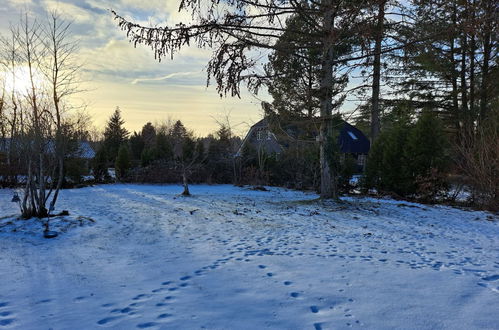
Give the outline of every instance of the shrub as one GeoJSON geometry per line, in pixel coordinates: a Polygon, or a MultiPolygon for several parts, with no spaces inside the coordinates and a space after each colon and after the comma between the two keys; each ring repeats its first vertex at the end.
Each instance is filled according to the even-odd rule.
{"type": "Polygon", "coordinates": [[[96,182],[104,182],[109,180],[110,179],[107,168],[108,168],[108,156],[106,148],[102,145],[99,150],[97,152],[93,161],[92,167],[94,178],[96,182]]]}
{"type": "Polygon", "coordinates": [[[115,162],[115,166],[116,174],[117,178],[121,180],[125,178],[129,169],[130,169],[130,157],[128,149],[128,147],[124,144],[119,147],[118,155],[115,162]]]}
{"type": "Polygon", "coordinates": [[[378,138],[372,147],[368,159],[365,175],[363,182],[365,188],[374,188],[381,192],[395,193],[401,196],[413,195],[426,200],[431,200],[446,187],[445,182],[445,171],[448,165],[447,148],[447,142],[442,125],[437,117],[428,111],[423,111],[416,124],[412,126],[405,120],[400,120],[391,128],[383,132],[378,138]]]}

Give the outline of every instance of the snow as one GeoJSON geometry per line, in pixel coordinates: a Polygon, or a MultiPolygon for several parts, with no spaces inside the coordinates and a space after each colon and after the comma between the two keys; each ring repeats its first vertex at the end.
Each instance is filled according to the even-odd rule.
{"type": "Polygon", "coordinates": [[[499,329],[499,218],[489,213],[381,199],[346,197],[339,203],[318,201],[315,194],[272,188],[265,192],[225,185],[219,186],[191,185],[192,197],[180,197],[181,187],[170,185],[130,185],[114,184],[62,191],[57,211],[70,210],[70,216],[51,218],[52,230],[61,231],[56,239],[43,239],[41,221],[12,221],[18,210],[11,201],[12,190],[0,190],[0,329],[133,329],[140,328],[193,329],[499,329]]]}

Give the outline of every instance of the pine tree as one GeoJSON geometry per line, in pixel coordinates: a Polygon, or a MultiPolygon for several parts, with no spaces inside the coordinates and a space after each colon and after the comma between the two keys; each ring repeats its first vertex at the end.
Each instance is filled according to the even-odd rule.
{"type": "Polygon", "coordinates": [[[122,118],[120,109],[117,107],[107,123],[104,134],[104,146],[106,147],[108,156],[112,162],[117,157],[120,146],[125,143],[128,137],[129,133],[123,126],[125,122],[122,118]]]}

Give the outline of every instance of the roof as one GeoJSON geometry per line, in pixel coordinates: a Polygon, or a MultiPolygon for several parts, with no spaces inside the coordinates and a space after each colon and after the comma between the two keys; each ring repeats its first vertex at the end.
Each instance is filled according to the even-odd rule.
{"type": "MultiPolygon", "coordinates": [[[[340,147],[340,151],[344,153],[349,153],[368,154],[370,147],[370,142],[363,132],[353,126],[345,121],[344,120],[338,138],[338,143],[340,147]]],[[[252,126],[246,136],[237,155],[240,155],[242,148],[245,143],[254,143],[251,138],[251,137],[256,130],[267,128],[269,127],[268,120],[264,118],[252,126]]],[[[275,143],[268,143],[267,149],[272,152],[278,152],[282,151],[282,146],[286,147],[286,143],[278,140],[276,136],[272,134],[275,140],[275,143]],[[273,145],[278,144],[279,148],[273,145]]],[[[300,130],[296,125],[289,125],[287,131],[293,135],[298,135],[300,130]]],[[[318,135],[317,131],[314,135],[318,135]]]]}
{"type": "MultiPolygon", "coordinates": [[[[73,152],[69,155],[70,157],[86,159],[91,159],[95,157],[95,152],[88,141],[78,141],[78,149],[73,152]]],[[[0,152],[6,152],[10,147],[11,143],[16,143],[10,138],[0,139],[0,152]]],[[[49,141],[47,146],[49,151],[53,151],[54,147],[52,141],[49,141]]]]}
{"type": "Polygon", "coordinates": [[[344,153],[353,153],[368,154],[370,147],[370,142],[368,138],[358,129],[351,125],[345,121],[341,130],[338,138],[338,142],[340,146],[340,150],[344,153]]]}

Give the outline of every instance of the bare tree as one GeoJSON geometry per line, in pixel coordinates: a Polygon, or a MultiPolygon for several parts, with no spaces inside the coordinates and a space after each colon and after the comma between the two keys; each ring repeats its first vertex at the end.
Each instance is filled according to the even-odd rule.
{"type": "Polygon", "coordinates": [[[8,149],[10,162],[17,161],[23,165],[17,171],[23,171],[26,176],[21,204],[21,212],[24,217],[44,217],[54,208],[64,177],[64,160],[68,153],[68,143],[81,133],[78,116],[74,116],[66,112],[70,107],[67,97],[77,91],[76,78],[79,67],[74,61],[76,46],[69,39],[69,24],[61,22],[55,13],[46,28],[36,20],[31,21],[27,13],[24,13],[18,26],[11,26],[11,38],[3,38],[2,43],[6,49],[4,65],[8,68],[10,83],[10,96],[7,104],[9,111],[6,116],[10,127],[8,149]],[[45,206],[52,196],[49,209],[45,206]]]}
{"type": "Polygon", "coordinates": [[[55,126],[55,148],[54,152],[57,159],[58,177],[52,200],[49,208],[54,209],[64,178],[64,159],[67,153],[69,139],[71,129],[74,123],[64,120],[64,112],[68,110],[69,104],[65,99],[74,94],[80,92],[79,87],[78,73],[81,69],[81,65],[77,63],[75,55],[79,45],[75,42],[69,40],[69,36],[71,23],[63,21],[56,12],[52,12],[49,19],[43,40],[44,46],[47,53],[47,63],[44,68],[44,73],[49,83],[53,106],[53,113],[52,115],[55,126]]]}

